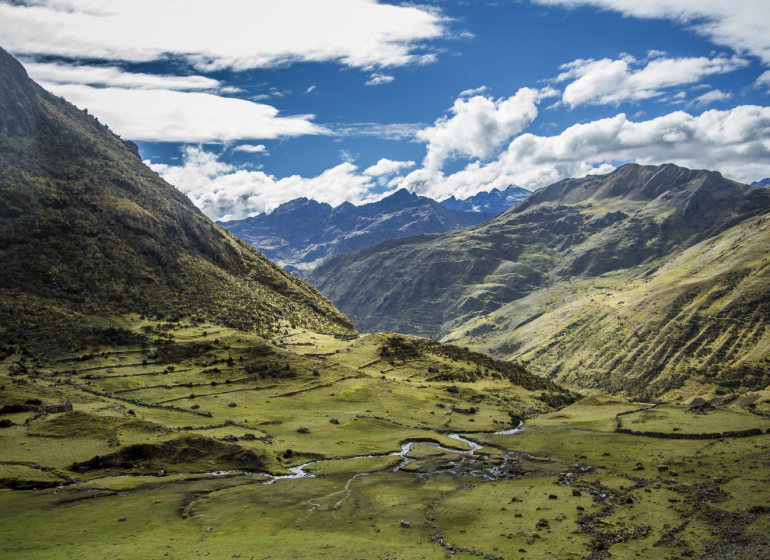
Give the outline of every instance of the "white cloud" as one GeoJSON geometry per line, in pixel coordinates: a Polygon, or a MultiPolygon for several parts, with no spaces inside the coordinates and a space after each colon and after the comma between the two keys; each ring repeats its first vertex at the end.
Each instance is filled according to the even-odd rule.
{"type": "Polygon", "coordinates": [[[413,167],[416,163],[413,161],[394,161],[386,158],[382,158],[374,165],[364,170],[364,175],[375,176],[379,176],[392,175],[399,172],[403,169],[413,167]]]}
{"type": "Polygon", "coordinates": [[[372,73],[369,80],[365,82],[365,86],[372,86],[385,84],[390,83],[395,80],[393,76],[380,73],[372,73]]]}
{"type": "Polygon", "coordinates": [[[312,92],[317,89],[317,87],[316,85],[312,85],[308,87],[304,93],[307,94],[311,93],[312,92]]]}
{"type": "Polygon", "coordinates": [[[291,136],[327,133],[325,129],[311,122],[312,116],[304,115],[283,117],[278,115],[278,110],[270,106],[235,98],[228,98],[200,92],[182,92],[163,89],[127,89],[110,87],[98,88],[80,84],[52,84],[43,83],[42,86],[78,106],[87,109],[123,137],[141,141],[193,142],[197,143],[257,139],[271,139],[291,136]]]}
{"type": "Polygon", "coordinates": [[[717,44],[727,46],[739,53],[749,53],[762,59],[765,64],[770,64],[770,17],[768,17],[768,5],[767,0],[655,0],[532,0],[542,5],[556,5],[568,7],[591,6],[620,12],[627,16],[642,18],[663,18],[675,20],[689,27],[717,44]]]}
{"type": "Polygon", "coordinates": [[[467,156],[475,158],[490,158],[502,142],[520,132],[532,122],[537,115],[537,102],[540,94],[534,89],[522,88],[515,95],[505,99],[494,100],[479,95],[469,98],[458,98],[451,109],[452,116],[439,118],[433,125],[418,132],[417,137],[428,144],[423,166],[433,172],[440,170],[445,159],[452,156],[467,156]]]}
{"type": "Polygon", "coordinates": [[[234,151],[241,151],[249,153],[259,153],[266,154],[266,146],[262,144],[256,145],[243,144],[234,148],[234,151]]]}
{"type": "Polygon", "coordinates": [[[699,96],[692,101],[692,105],[699,107],[704,107],[711,104],[715,102],[728,100],[732,98],[732,94],[723,91],[716,89],[718,90],[712,90],[699,96]]]}
{"type": "Polygon", "coordinates": [[[48,63],[25,62],[24,66],[31,78],[40,83],[55,84],[80,84],[96,86],[110,86],[131,89],[163,89],[184,91],[199,90],[215,90],[220,89],[220,81],[202,76],[169,76],[127,72],[117,67],[112,67],[67,65],[48,63]]]}
{"type": "Polygon", "coordinates": [[[340,160],[347,163],[354,163],[360,156],[360,154],[346,149],[342,149],[339,153],[340,160]]]}
{"type": "Polygon", "coordinates": [[[632,161],[643,164],[660,164],[669,162],[696,169],[701,168],[717,170],[732,179],[748,182],[758,177],[770,175],[770,107],[740,106],[726,111],[710,110],[696,116],[680,111],[646,121],[633,122],[621,113],[614,117],[571,126],[558,135],[547,137],[525,133],[515,138],[497,159],[487,163],[473,162],[460,171],[448,176],[423,169],[412,172],[404,181],[404,185],[414,191],[440,200],[452,194],[461,198],[492,187],[503,188],[511,183],[527,188],[538,188],[567,177],[577,177],[610,171],[616,162],[632,161]]]}
{"type": "Polygon", "coordinates": [[[763,73],[756,81],[757,86],[766,87],[770,93],[770,70],[763,73]]]}
{"type": "Polygon", "coordinates": [[[482,94],[488,90],[488,86],[484,85],[476,88],[463,90],[457,97],[469,97],[482,94]]]}
{"type": "Polygon", "coordinates": [[[427,126],[423,123],[349,123],[347,124],[334,126],[332,130],[333,134],[339,136],[356,137],[354,136],[375,137],[391,140],[410,140],[416,138],[417,133],[427,126]]]}
{"type": "Polygon", "coordinates": [[[270,212],[283,203],[304,196],[336,206],[343,202],[364,203],[379,198],[370,194],[373,184],[370,177],[359,174],[355,165],[346,162],[325,171],[316,177],[306,178],[295,175],[280,179],[260,171],[247,170],[221,161],[215,154],[195,147],[185,147],[183,154],[183,166],[147,163],[166,180],[188,196],[209,218],[226,220],[239,219],[262,212],[270,212]]]}
{"type": "Polygon", "coordinates": [[[611,171],[618,162],[632,161],[643,164],[675,163],[686,167],[718,170],[730,178],[747,182],[770,175],[770,107],[740,106],[729,110],[708,110],[697,116],[680,111],[646,121],[632,121],[624,114],[572,126],[555,136],[539,136],[529,133],[520,134],[490,161],[474,161],[458,172],[446,176],[440,169],[423,166],[405,176],[389,177],[413,166],[414,162],[402,162],[385,159],[362,171],[349,160],[309,179],[298,176],[282,178],[224,163],[213,154],[198,148],[186,148],[181,166],[150,164],[153,168],[184,192],[209,216],[216,219],[237,219],[260,212],[269,212],[282,203],[303,196],[336,205],[346,201],[357,203],[369,202],[382,197],[372,192],[384,186],[390,189],[405,187],[416,193],[442,200],[453,194],[461,199],[481,191],[516,184],[533,190],[564,178],[611,171]]]}
{"type": "Polygon", "coordinates": [[[562,100],[571,107],[586,104],[617,104],[624,101],[637,101],[662,95],[661,89],[699,82],[704,76],[730,72],[748,65],[745,60],[735,57],[720,56],[715,58],[700,57],[682,58],[667,58],[657,57],[648,62],[644,67],[636,68],[639,64],[631,56],[618,60],[607,59],[595,60],[577,60],[561,67],[565,71],[556,79],[560,81],[575,78],[564,90],[562,100]]]}
{"type": "Polygon", "coordinates": [[[46,55],[109,60],[152,61],[170,55],[184,57],[201,70],[229,68],[237,70],[269,66],[294,61],[336,61],[351,67],[365,68],[392,67],[415,63],[423,64],[435,60],[432,54],[423,52],[424,42],[445,35],[445,22],[438,11],[417,6],[383,4],[373,0],[263,0],[200,0],[180,2],[88,0],[36,0],[32,2],[0,2],[0,35],[3,39],[3,47],[15,54],[46,55]]]}

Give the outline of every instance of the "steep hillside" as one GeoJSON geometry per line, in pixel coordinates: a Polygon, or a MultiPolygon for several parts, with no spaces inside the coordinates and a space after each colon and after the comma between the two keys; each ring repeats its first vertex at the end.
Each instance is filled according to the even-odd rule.
{"type": "Polygon", "coordinates": [[[770,245],[770,215],[767,211],[665,260],[601,275],[560,281],[509,303],[485,317],[470,320],[444,338],[507,359],[515,359],[537,373],[561,383],[650,398],[687,399],[696,394],[709,398],[724,398],[770,386],[770,259],[766,250],[770,245]]]}
{"type": "Polygon", "coordinates": [[[261,251],[272,260],[288,270],[299,272],[308,271],[328,256],[360,250],[385,240],[425,233],[440,233],[478,224],[494,216],[490,213],[450,209],[428,198],[418,196],[403,189],[378,202],[358,206],[348,203],[336,207],[303,198],[284,203],[272,213],[220,224],[261,251]]]}
{"type": "MultiPolygon", "coordinates": [[[[670,366],[674,350],[688,349],[705,327],[699,322],[678,337],[666,339],[672,352],[658,354],[658,372],[624,352],[617,360],[626,359],[626,369],[618,369],[612,382],[605,380],[618,364],[608,357],[607,341],[599,330],[592,339],[585,329],[568,340],[575,346],[604,357],[582,376],[575,368],[586,364],[578,361],[569,369],[562,359],[568,350],[555,337],[558,331],[535,329],[543,309],[534,309],[526,302],[544,302],[553,317],[564,317],[571,299],[560,294],[586,282],[602,286],[606,276],[651,272],[699,243],[709,240],[734,227],[740,236],[770,205],[770,192],[730,181],[713,172],[688,170],[671,165],[648,167],[627,164],[609,175],[566,180],[537,191],[526,201],[485,224],[448,234],[418,237],[381,244],[360,253],[332,258],[311,274],[310,279],[363,330],[386,329],[450,339],[527,360],[534,370],[582,386],[599,386],[612,391],[630,390],[623,380],[625,375],[647,375],[634,387],[637,392],[650,385],[660,372],[670,366]],[[528,339],[513,337],[511,332],[529,323],[528,339]],[[511,311],[517,304],[527,309],[523,316],[511,311]]],[[[736,359],[762,356],[762,332],[770,314],[765,304],[767,285],[755,260],[746,270],[720,269],[711,284],[693,285],[684,300],[658,301],[658,312],[677,315],[684,302],[699,298],[719,284],[727,301],[741,301],[741,309],[752,310],[736,337],[750,336],[736,359]],[[743,275],[758,278],[754,288],[744,292],[743,275]]],[[[573,319],[597,328],[594,316],[576,310],[573,319]]],[[[685,290],[680,284],[689,273],[683,270],[679,278],[666,277],[681,295],[685,290]]],[[[723,363],[713,371],[719,385],[725,368],[733,367],[723,363]]],[[[687,358],[677,368],[698,368],[700,363],[687,358]]],[[[748,384],[754,387],[763,383],[761,375],[748,384]]],[[[617,284],[604,291],[614,295],[617,284]]],[[[667,390],[676,384],[663,384],[660,390],[667,390]]],[[[750,257],[740,254],[736,262],[750,257]]]]}
{"type": "Polygon", "coordinates": [[[453,196],[442,201],[441,204],[449,208],[460,210],[476,212],[487,212],[497,215],[525,200],[531,195],[531,191],[515,186],[510,186],[502,191],[494,187],[490,192],[482,192],[464,199],[458,200],[453,196]]]}
{"type": "Polygon", "coordinates": [[[268,331],[284,321],[326,332],[351,333],[353,325],[315,290],[284,272],[246,244],[211,222],[184,196],[141,162],[135,145],[123,141],[88,114],[43,90],[28,78],[22,66],[4,51],[0,51],[0,210],[1,221],[0,242],[0,325],[21,337],[46,329],[50,335],[72,336],[71,330],[59,331],[60,320],[79,316],[134,312],[150,315],[194,315],[238,327],[268,331]]]}

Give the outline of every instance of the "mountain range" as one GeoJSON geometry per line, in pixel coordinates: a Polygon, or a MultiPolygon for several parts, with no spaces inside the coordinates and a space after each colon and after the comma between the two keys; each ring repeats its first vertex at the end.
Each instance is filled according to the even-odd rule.
{"type": "Polygon", "coordinates": [[[656,396],[685,389],[697,379],[711,390],[767,387],[770,308],[767,225],[770,191],[733,182],[715,172],[689,170],[672,165],[648,166],[628,164],[607,175],[565,180],[539,190],[522,203],[484,224],[448,233],[388,241],[359,252],[332,257],[318,267],[307,277],[364,331],[385,329],[465,344],[503,358],[520,360],[536,373],[574,386],[635,395],[656,396]]]}
{"type": "Polygon", "coordinates": [[[296,199],[283,204],[271,213],[219,224],[249,243],[279,265],[292,272],[301,274],[311,269],[328,256],[359,250],[385,240],[425,233],[438,233],[478,224],[493,217],[492,213],[452,209],[433,200],[402,189],[377,202],[356,206],[348,202],[336,207],[305,198],[296,199]]]}
{"type": "MultiPolygon", "coordinates": [[[[729,182],[715,173],[677,168],[626,166],[611,175],[556,183],[491,221],[458,231],[389,240],[358,252],[328,259],[346,267],[333,274],[356,299],[362,291],[388,314],[391,299],[399,306],[394,327],[436,330],[465,347],[397,333],[358,334],[349,320],[315,289],[272,263],[253,247],[207,219],[185,196],[141,163],[136,145],[122,140],[94,118],[33,84],[16,61],[0,49],[0,512],[0,558],[232,558],[477,558],[767,558],[767,480],[770,475],[770,394],[767,390],[769,191],[729,182]],[[599,394],[584,397],[546,377],[578,387],[645,397],[664,395],[677,403],[647,403],[599,394]],[[500,360],[464,346],[488,347],[500,360]]],[[[413,196],[399,192],[394,205],[403,208],[413,196]]]]}
{"type": "Polygon", "coordinates": [[[440,202],[445,206],[454,209],[475,212],[485,212],[497,215],[525,200],[531,195],[531,191],[512,185],[502,191],[496,188],[494,188],[487,192],[483,191],[464,199],[457,199],[453,196],[440,202]]]}

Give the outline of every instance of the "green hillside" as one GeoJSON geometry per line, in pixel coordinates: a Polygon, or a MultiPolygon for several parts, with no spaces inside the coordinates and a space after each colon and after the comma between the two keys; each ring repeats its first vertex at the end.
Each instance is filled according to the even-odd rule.
{"type": "Polygon", "coordinates": [[[467,344],[500,357],[519,359],[540,374],[580,388],[595,388],[631,396],[658,396],[687,385],[689,391],[764,389],[767,385],[767,355],[768,294],[765,221],[770,203],[770,191],[732,182],[713,172],[688,170],[670,165],[655,167],[627,165],[608,175],[566,180],[536,192],[526,202],[483,225],[443,235],[417,237],[334,258],[317,269],[309,278],[364,331],[384,328],[467,344]]]}
{"type": "Polygon", "coordinates": [[[0,50],[0,218],[0,263],[0,323],[11,337],[23,337],[44,329],[48,338],[70,339],[73,315],[81,316],[79,323],[90,327],[90,317],[131,311],[153,316],[193,315],[244,328],[268,332],[281,320],[325,332],[352,333],[351,323],[312,288],[279,269],[251,247],[208,220],[183,194],[165,182],[141,162],[135,145],[123,141],[94,118],[40,88],[28,78],[22,66],[6,53],[0,50]]]}
{"type": "MultiPolygon", "coordinates": [[[[596,395],[585,398],[509,360],[499,360],[466,347],[390,332],[359,335],[345,317],[311,287],[293,278],[200,214],[186,198],[144,166],[134,150],[91,117],[33,85],[16,62],[0,50],[0,224],[0,559],[137,559],[312,558],[401,560],[548,558],[759,558],[770,554],[767,480],[770,476],[770,397],[751,392],[729,402],[648,404],[596,395]]],[[[761,241],[765,225],[756,215],[756,238],[741,237],[743,229],[725,229],[723,246],[692,245],[671,274],[664,264],[648,276],[662,292],[680,270],[724,250],[727,270],[741,267],[741,245],[761,241]]],[[[762,309],[753,303],[763,278],[737,278],[747,297],[733,300],[737,310],[760,310],[742,322],[761,320],[762,309]]],[[[692,279],[706,284],[717,266],[712,264],[692,279]]],[[[543,369],[529,349],[521,347],[533,367],[543,369]]],[[[755,340],[742,338],[735,345],[751,346],[755,340]]],[[[721,317],[738,325],[735,313],[721,317]]]]}

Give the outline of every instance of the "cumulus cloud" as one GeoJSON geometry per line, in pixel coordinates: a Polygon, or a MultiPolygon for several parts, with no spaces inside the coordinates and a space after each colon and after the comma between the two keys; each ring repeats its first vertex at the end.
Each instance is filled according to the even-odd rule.
{"type": "Polygon", "coordinates": [[[203,92],[183,92],[165,89],[132,89],[109,87],[93,87],[81,84],[44,83],[43,87],[64,98],[81,108],[87,109],[123,137],[141,141],[158,141],[198,143],[255,139],[270,139],[292,136],[327,133],[325,129],[311,122],[312,115],[280,116],[274,107],[236,98],[223,97],[203,92]]]}
{"type": "Polygon", "coordinates": [[[725,110],[708,110],[696,116],[680,110],[651,120],[632,120],[622,113],[612,117],[575,125],[554,136],[540,136],[530,133],[520,134],[488,161],[471,161],[463,170],[447,175],[439,169],[424,166],[401,178],[398,173],[414,166],[414,162],[400,162],[384,158],[362,171],[349,160],[312,178],[296,176],[281,178],[223,162],[216,155],[198,148],[187,148],[180,166],[151,164],[153,168],[190,197],[206,214],[215,219],[235,219],[272,210],[282,203],[303,196],[336,205],[348,201],[356,204],[375,200],[381,197],[375,190],[405,187],[419,194],[442,200],[453,194],[461,199],[491,187],[503,189],[512,184],[535,189],[567,177],[609,172],[620,162],[633,161],[642,164],[673,163],[692,168],[714,169],[733,179],[748,182],[770,174],[770,107],[746,106],[725,110]]]}
{"type": "Polygon", "coordinates": [[[717,44],[727,46],[739,53],[749,53],[762,59],[765,64],[770,64],[770,19],[767,15],[768,6],[766,0],[733,0],[729,2],[721,0],[532,0],[540,4],[570,7],[589,6],[620,12],[625,15],[640,18],[663,18],[675,20],[689,27],[717,44]]]}
{"type": "Polygon", "coordinates": [[[0,2],[0,35],[7,50],[16,54],[64,56],[75,59],[121,60],[139,62],[157,60],[170,55],[184,58],[201,70],[230,68],[237,70],[271,66],[293,61],[336,61],[348,66],[367,69],[429,63],[435,58],[424,50],[427,41],[441,37],[446,31],[445,22],[438,11],[417,6],[384,4],[373,0],[260,0],[189,0],[182,3],[147,0],[116,2],[105,0],[36,0],[32,2],[0,2]]]}
{"type": "Polygon", "coordinates": [[[705,76],[730,72],[746,66],[748,62],[740,58],[720,56],[715,58],[702,57],[672,58],[655,57],[643,66],[631,56],[621,59],[577,60],[562,66],[562,72],[556,81],[573,80],[565,87],[562,97],[563,102],[572,107],[585,104],[618,104],[624,101],[638,101],[660,96],[663,88],[697,83],[705,76]]]}
{"type": "Polygon", "coordinates": [[[374,186],[371,177],[358,173],[358,168],[351,163],[346,162],[327,170],[315,177],[307,178],[296,175],[281,178],[259,171],[251,170],[221,161],[217,155],[197,147],[188,147],[183,150],[183,164],[178,166],[145,162],[166,180],[188,196],[198,208],[211,219],[224,221],[243,218],[263,212],[270,212],[283,203],[301,197],[307,197],[336,206],[346,201],[358,204],[374,200],[378,197],[369,193],[374,186]]]}
{"type": "Polygon", "coordinates": [[[770,173],[770,107],[739,106],[729,110],[710,110],[696,116],[680,111],[646,121],[632,121],[624,114],[583,124],[575,124],[556,136],[538,136],[526,133],[516,137],[496,159],[487,163],[473,162],[460,171],[448,176],[427,172],[425,168],[412,172],[403,182],[415,191],[438,199],[454,194],[460,197],[493,187],[503,188],[512,183],[528,188],[537,188],[567,177],[578,177],[593,173],[604,173],[614,168],[616,162],[633,161],[642,164],[660,164],[669,162],[692,168],[716,169],[731,179],[747,182],[770,173]]]}
{"type": "Polygon", "coordinates": [[[465,156],[485,159],[491,157],[500,144],[526,128],[537,116],[537,104],[540,95],[538,91],[530,88],[522,88],[514,95],[506,99],[495,100],[479,95],[468,98],[459,97],[450,109],[452,116],[439,118],[433,125],[418,132],[416,137],[427,144],[427,153],[423,164],[431,173],[440,170],[446,158],[454,156],[465,156]]]}
{"type": "Polygon", "coordinates": [[[413,167],[416,163],[413,161],[395,161],[385,158],[381,158],[376,164],[365,169],[363,173],[370,176],[383,176],[392,175],[399,172],[403,169],[413,167]]]}

